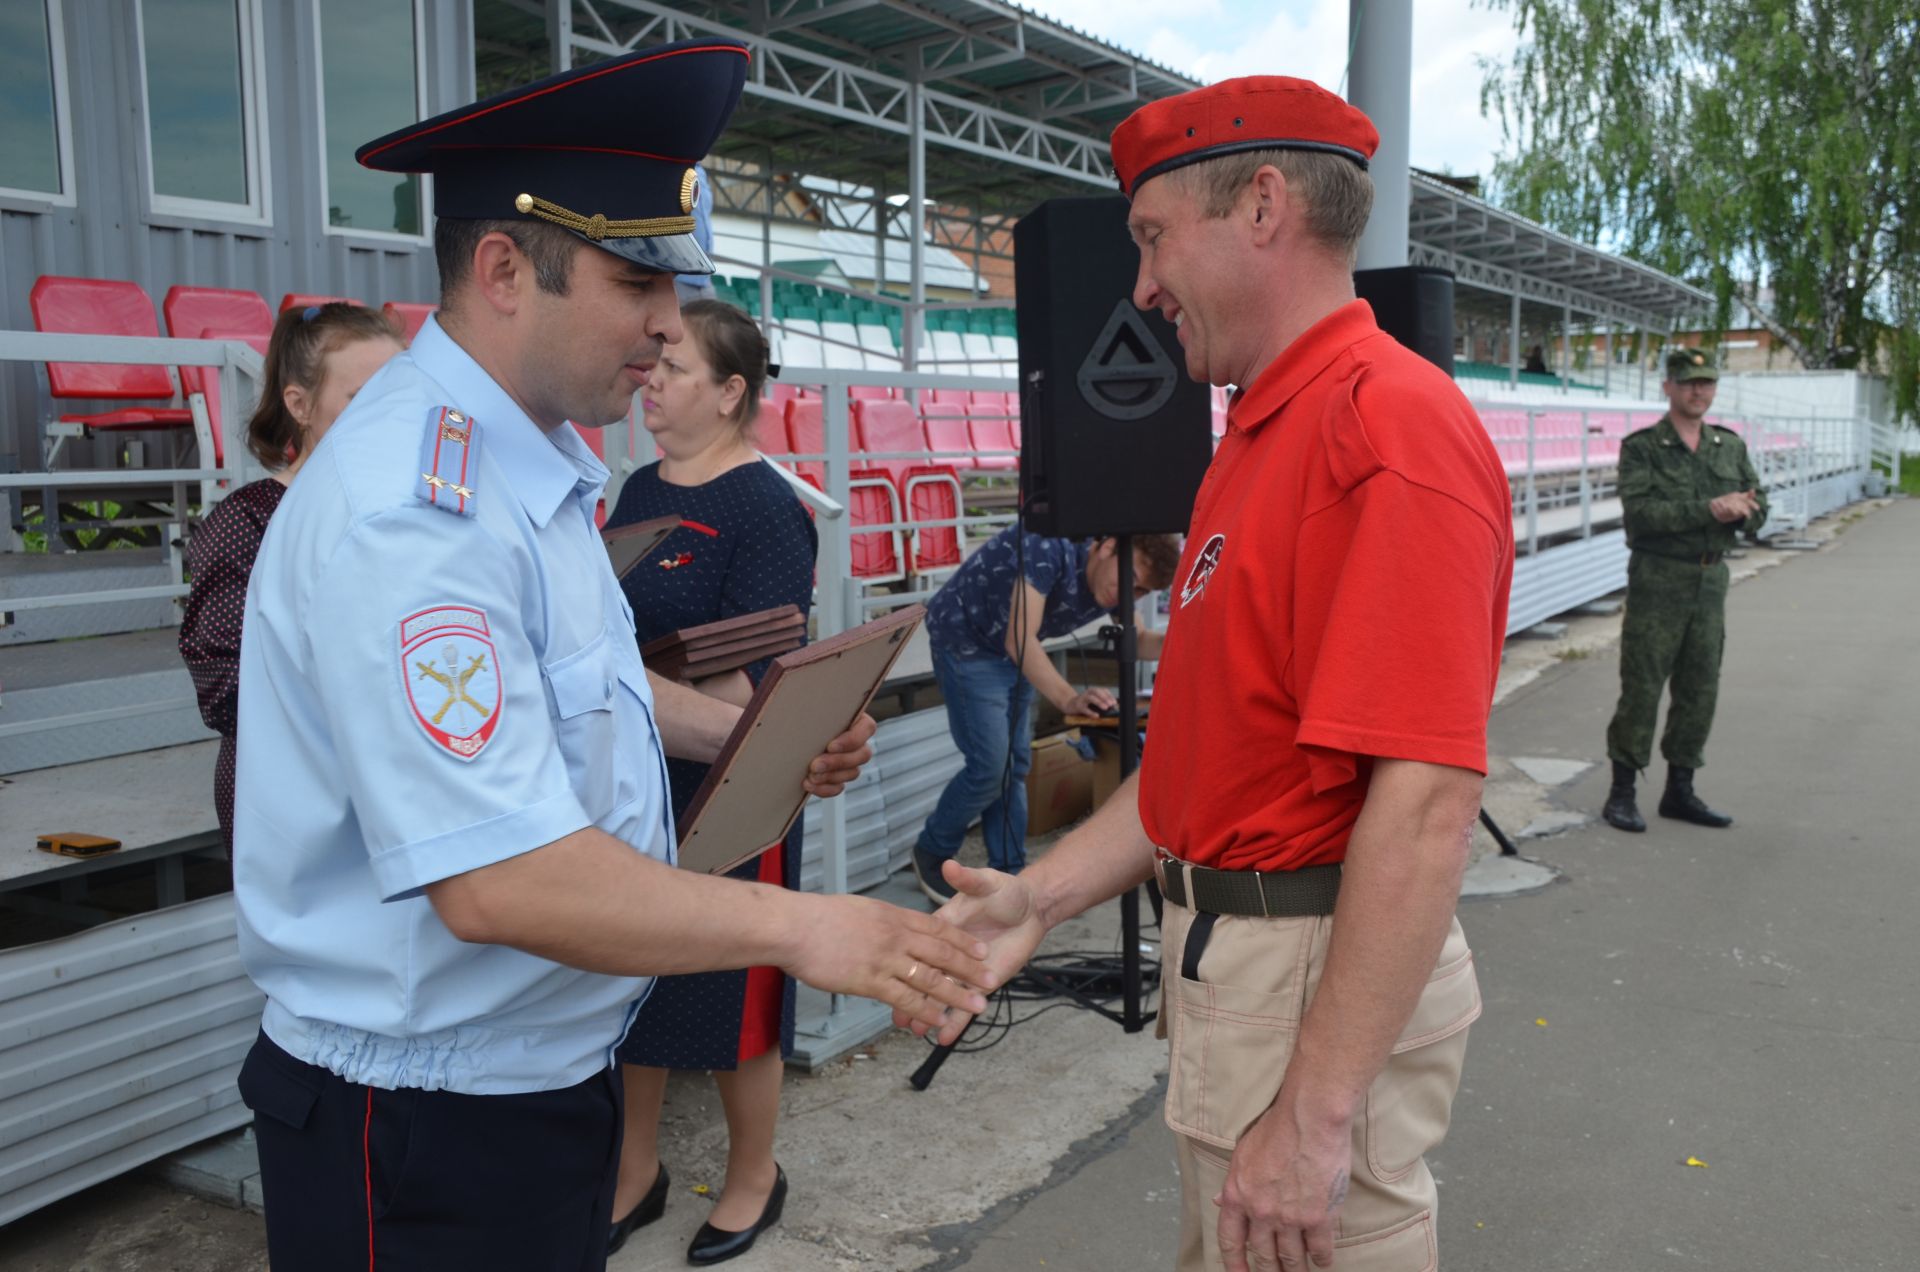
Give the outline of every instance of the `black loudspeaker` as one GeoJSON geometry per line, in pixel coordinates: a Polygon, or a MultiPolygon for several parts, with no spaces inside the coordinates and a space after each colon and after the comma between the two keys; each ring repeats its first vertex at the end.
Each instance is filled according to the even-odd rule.
{"type": "Polygon", "coordinates": [[[1014,233],[1023,441],[1020,471],[1024,523],[1031,532],[1060,537],[1185,532],[1196,493],[1212,454],[1209,386],[1189,380],[1175,329],[1158,314],[1141,312],[1130,300],[1140,258],[1125,226],[1129,203],[1119,196],[1051,199],[1018,221],[1014,233]]]}
{"type": "Polygon", "coordinates": [[[1454,275],[1449,271],[1421,265],[1357,271],[1354,276],[1357,296],[1369,303],[1382,330],[1410,349],[1452,376],[1454,360],[1454,275]]]}

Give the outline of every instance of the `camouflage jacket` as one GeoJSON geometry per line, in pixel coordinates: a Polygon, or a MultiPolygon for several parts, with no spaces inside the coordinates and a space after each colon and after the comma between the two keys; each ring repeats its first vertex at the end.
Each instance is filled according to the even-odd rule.
{"type": "Polygon", "coordinates": [[[1654,426],[1631,434],[1621,441],[1618,487],[1623,506],[1625,530],[1631,549],[1687,560],[1733,547],[1741,530],[1754,536],[1767,519],[1768,509],[1764,491],[1759,494],[1759,509],[1742,523],[1722,523],[1708,510],[1711,499],[1735,491],[1760,490],[1760,481],[1739,435],[1716,425],[1704,424],[1698,450],[1688,451],[1668,417],[1654,426]]]}

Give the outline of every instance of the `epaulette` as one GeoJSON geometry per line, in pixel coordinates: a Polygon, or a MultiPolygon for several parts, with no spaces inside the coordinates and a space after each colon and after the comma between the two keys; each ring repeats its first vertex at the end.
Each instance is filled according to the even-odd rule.
{"type": "Polygon", "coordinates": [[[429,408],[422,439],[419,481],[414,493],[423,503],[466,518],[475,516],[474,476],[478,471],[479,439],[478,422],[449,405],[429,408]]]}

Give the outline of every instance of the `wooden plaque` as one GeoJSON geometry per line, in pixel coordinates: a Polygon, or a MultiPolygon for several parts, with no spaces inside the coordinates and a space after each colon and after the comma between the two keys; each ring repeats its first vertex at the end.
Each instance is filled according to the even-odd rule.
{"type": "Polygon", "coordinates": [[[681,646],[728,638],[735,633],[744,635],[749,631],[756,632],[763,628],[785,628],[796,625],[804,627],[805,622],[797,606],[791,604],[768,610],[745,614],[667,633],[648,642],[641,647],[643,660],[681,646]]]}
{"type": "Polygon", "coordinates": [[[867,708],[925,614],[917,604],[775,659],[679,823],[679,865],[712,873],[724,872],[782,841],[802,811],[807,797],[803,784],[808,765],[867,708]]]}
{"type": "Polygon", "coordinates": [[[611,564],[617,580],[623,578],[652,552],[671,532],[682,524],[678,516],[665,516],[602,531],[601,536],[609,554],[611,564]]]}

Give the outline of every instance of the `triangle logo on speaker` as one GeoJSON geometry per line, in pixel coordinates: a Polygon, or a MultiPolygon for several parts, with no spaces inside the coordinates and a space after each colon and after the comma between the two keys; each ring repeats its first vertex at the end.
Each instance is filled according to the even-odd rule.
{"type": "Polygon", "coordinates": [[[1116,305],[1078,370],[1077,381],[1082,398],[1098,413],[1113,420],[1133,420],[1150,416],[1164,405],[1172,395],[1180,373],[1146,323],[1144,315],[1124,296],[1116,305]]]}

